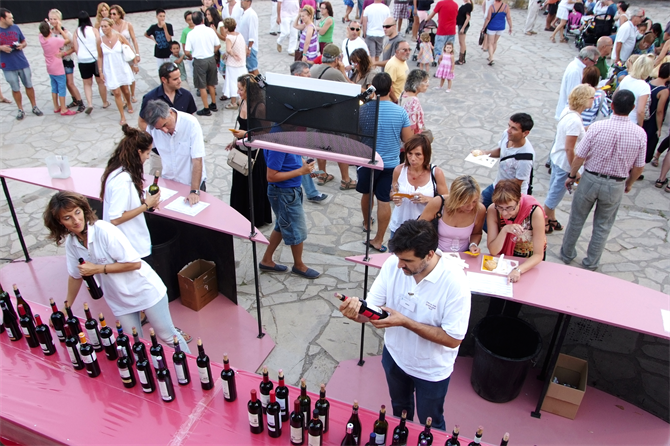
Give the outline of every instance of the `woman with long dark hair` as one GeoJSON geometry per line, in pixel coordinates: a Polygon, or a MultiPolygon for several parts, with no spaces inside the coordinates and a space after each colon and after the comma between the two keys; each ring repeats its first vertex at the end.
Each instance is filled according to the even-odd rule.
{"type": "Polygon", "coordinates": [[[73,37],[73,43],[75,51],[77,55],[79,71],[84,85],[84,91],[87,103],[85,113],[90,114],[93,108],[92,101],[92,89],[93,77],[95,76],[99,92],[103,102],[103,108],[107,108],[111,105],[107,100],[107,90],[101,77],[97,62],[98,57],[97,46],[100,39],[99,31],[93,27],[89,16],[86,11],[81,11],[78,15],[78,26],[73,37]]]}
{"type": "Polygon", "coordinates": [[[358,48],[351,53],[350,58],[350,62],[353,67],[350,77],[352,82],[361,85],[362,89],[363,90],[367,89],[376,73],[369,55],[364,49],[358,48]]]}

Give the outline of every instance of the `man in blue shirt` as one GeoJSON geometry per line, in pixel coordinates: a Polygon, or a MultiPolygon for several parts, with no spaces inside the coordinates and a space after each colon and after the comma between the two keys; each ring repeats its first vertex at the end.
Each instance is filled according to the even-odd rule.
{"type": "MultiPolygon", "coordinates": [[[[382,253],[387,251],[387,247],[383,245],[383,239],[391,218],[390,195],[394,168],[400,163],[400,146],[414,135],[407,112],[401,107],[392,102],[390,98],[390,93],[393,81],[388,73],[378,73],[371,82],[380,98],[379,105],[379,115],[377,125],[377,137],[376,150],[382,159],[384,166],[384,170],[375,170],[360,166],[357,171],[358,175],[356,190],[362,194],[361,202],[364,230],[369,231],[367,227],[369,206],[371,197],[370,184],[370,175],[374,175],[373,192],[378,201],[377,211],[378,231],[374,238],[370,240],[370,247],[382,253]]],[[[374,134],[374,126],[376,106],[376,102],[370,102],[360,107],[359,120],[361,133],[370,135],[374,134]]],[[[362,142],[372,148],[373,138],[362,138],[362,142]]]]}
{"type": "Polygon", "coordinates": [[[185,113],[192,114],[197,111],[197,106],[191,93],[186,89],[181,88],[181,76],[178,66],[172,62],[162,64],[159,70],[159,76],[161,85],[145,94],[143,98],[138,121],[138,125],[142,130],[146,130],[147,124],[144,118],[144,111],[149,101],[157,99],[163,100],[172,108],[185,113]]]}
{"type": "Polygon", "coordinates": [[[35,94],[31,78],[31,72],[29,64],[24,54],[23,50],[27,45],[25,38],[18,26],[14,25],[13,15],[7,8],[0,8],[0,67],[2,70],[5,78],[12,90],[13,97],[18,107],[17,120],[22,120],[25,115],[22,105],[22,96],[20,90],[20,83],[24,85],[26,93],[31,103],[33,115],[42,116],[43,114],[36,105],[35,94]]]}
{"type": "Polygon", "coordinates": [[[275,226],[269,240],[269,245],[259,265],[261,271],[278,272],[285,272],[288,268],[284,265],[276,264],[273,260],[273,254],[283,239],[285,244],[291,247],[294,263],[292,269],[293,273],[309,279],[314,279],[320,276],[319,272],[307,267],[302,261],[303,243],[307,236],[307,231],[303,208],[303,196],[301,186],[301,176],[311,173],[314,169],[314,161],[306,164],[299,155],[268,150],[263,150],[267,166],[268,196],[273,211],[275,215],[275,226]]]}

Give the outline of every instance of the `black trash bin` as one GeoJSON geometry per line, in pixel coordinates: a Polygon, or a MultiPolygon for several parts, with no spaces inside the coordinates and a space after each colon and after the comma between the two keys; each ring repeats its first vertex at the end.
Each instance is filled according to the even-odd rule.
{"type": "Polygon", "coordinates": [[[180,294],[177,274],[180,269],[185,263],[180,251],[180,230],[178,224],[166,218],[151,215],[146,218],[148,228],[150,233],[152,245],[151,265],[162,280],[167,288],[168,301],[172,301],[178,298],[180,294]]]}
{"type": "Polygon", "coordinates": [[[506,316],[496,315],[485,317],[479,321],[474,330],[475,350],[471,376],[471,385],[477,394],[488,401],[499,403],[511,401],[519,395],[532,361],[541,351],[542,342],[539,332],[532,326],[523,320],[506,316]]]}

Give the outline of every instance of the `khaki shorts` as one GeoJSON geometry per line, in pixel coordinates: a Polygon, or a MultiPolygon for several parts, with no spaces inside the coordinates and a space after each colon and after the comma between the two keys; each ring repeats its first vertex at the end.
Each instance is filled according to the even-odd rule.
{"type": "Polygon", "coordinates": [[[203,89],[209,86],[216,86],[218,83],[218,74],[215,56],[203,59],[193,59],[193,82],[196,89],[203,89]]]}

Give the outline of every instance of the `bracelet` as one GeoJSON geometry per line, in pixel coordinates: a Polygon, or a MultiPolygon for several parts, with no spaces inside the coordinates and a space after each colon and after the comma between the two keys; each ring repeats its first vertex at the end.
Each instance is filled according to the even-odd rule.
{"type": "Polygon", "coordinates": [[[571,179],[576,179],[577,177],[577,175],[571,176],[569,173],[568,178],[571,179]]]}
{"type": "Polygon", "coordinates": [[[518,271],[521,276],[522,272],[519,267],[515,267],[513,270],[514,272],[514,270],[518,271]]]}
{"type": "Polygon", "coordinates": [[[106,267],[106,263],[103,268],[103,272],[106,276],[107,274],[106,267]]]}
{"type": "Polygon", "coordinates": [[[478,247],[478,244],[473,242],[471,243],[470,243],[469,247],[472,247],[474,245],[476,247],[478,247]]]}
{"type": "Polygon", "coordinates": [[[147,210],[149,210],[149,207],[147,203],[145,201],[144,205],[145,205],[147,210]]]}

